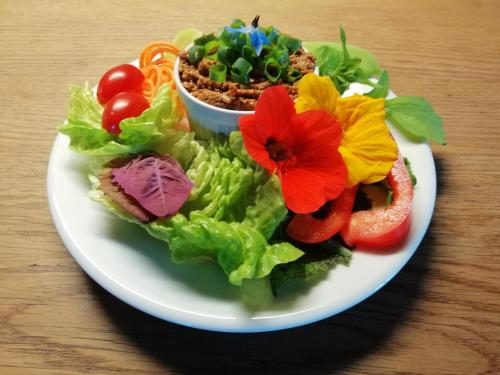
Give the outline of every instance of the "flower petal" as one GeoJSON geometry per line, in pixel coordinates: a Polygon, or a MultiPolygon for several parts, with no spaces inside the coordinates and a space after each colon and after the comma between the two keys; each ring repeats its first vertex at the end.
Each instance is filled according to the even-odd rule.
{"type": "Polygon", "coordinates": [[[340,95],[329,77],[321,77],[311,73],[304,76],[298,83],[298,97],[295,106],[298,113],[315,109],[323,109],[333,115],[335,114],[336,102],[340,95]]]}
{"type": "Polygon", "coordinates": [[[295,168],[301,168],[320,176],[325,183],[325,200],[335,199],[342,191],[345,187],[347,176],[347,170],[342,157],[338,150],[341,139],[342,132],[338,121],[332,116],[325,111],[318,110],[314,111],[309,111],[298,114],[295,120],[296,124],[292,128],[296,142],[292,149],[296,161],[295,168]]]}
{"type": "Polygon", "coordinates": [[[239,128],[242,134],[244,147],[256,162],[272,174],[276,169],[276,163],[271,159],[265,146],[267,139],[267,134],[263,132],[261,127],[255,125],[255,115],[249,115],[247,116],[243,116],[239,118],[239,128]]]}
{"type": "Polygon", "coordinates": [[[339,99],[337,103],[336,115],[343,127],[344,133],[339,150],[349,171],[347,187],[351,187],[361,182],[368,184],[382,180],[387,176],[397,158],[398,148],[385,122],[384,99],[374,99],[364,96],[356,95],[351,97],[339,99]]]}
{"type": "Polygon", "coordinates": [[[317,210],[326,202],[325,193],[325,182],[320,175],[298,168],[293,168],[285,171],[280,176],[282,187],[283,196],[288,208],[296,213],[310,213],[317,210]]]}
{"type": "Polygon", "coordinates": [[[269,45],[269,41],[265,34],[261,31],[257,29],[254,28],[250,33],[250,35],[251,43],[254,48],[256,52],[257,56],[260,56],[262,49],[264,45],[269,45]]]}
{"type": "Polygon", "coordinates": [[[256,104],[255,113],[255,117],[256,125],[261,133],[266,135],[266,141],[271,139],[277,142],[288,144],[290,137],[289,130],[292,120],[296,113],[294,108],[293,101],[289,95],[287,89],[283,86],[273,86],[264,90],[256,104]]]}

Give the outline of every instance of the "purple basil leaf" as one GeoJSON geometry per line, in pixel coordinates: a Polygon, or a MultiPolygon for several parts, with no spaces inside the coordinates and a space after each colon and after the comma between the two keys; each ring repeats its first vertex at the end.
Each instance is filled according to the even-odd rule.
{"type": "Polygon", "coordinates": [[[178,163],[172,158],[168,156],[149,156],[145,157],[140,157],[132,160],[124,166],[113,170],[113,182],[118,184],[127,194],[135,198],[142,207],[156,216],[161,217],[169,216],[177,213],[187,199],[193,185],[187,177],[178,163]]]}

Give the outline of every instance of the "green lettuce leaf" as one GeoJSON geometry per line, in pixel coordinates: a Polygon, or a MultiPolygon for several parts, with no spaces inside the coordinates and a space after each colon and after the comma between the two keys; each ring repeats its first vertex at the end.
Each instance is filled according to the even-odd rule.
{"type": "Polygon", "coordinates": [[[58,131],[70,137],[70,148],[77,152],[91,156],[119,156],[149,151],[155,151],[168,136],[174,133],[173,126],[178,121],[180,114],[172,99],[172,91],[168,85],[163,86],[159,91],[150,108],[137,117],[125,119],[120,123],[121,133],[117,136],[110,134],[101,127],[102,108],[93,97],[92,91],[87,84],[83,86],[71,86],[70,91],[70,102],[67,122],[58,131]]]}
{"type": "MultiPolygon", "coordinates": [[[[294,261],[304,253],[288,242],[283,242],[270,244],[268,240],[287,213],[281,192],[280,182],[276,176],[271,176],[248,160],[244,161],[224,147],[222,155],[217,144],[205,145],[191,137],[191,133],[184,133],[180,136],[172,135],[179,140],[164,147],[164,151],[174,157],[179,157],[178,151],[182,150],[188,157],[184,166],[188,177],[195,185],[188,200],[179,213],[168,219],[160,219],[150,223],[143,223],[123,210],[105,196],[99,188],[99,178],[91,177],[93,189],[90,194],[91,198],[101,203],[120,218],[142,226],[154,237],[167,242],[174,261],[181,262],[200,257],[211,258],[219,264],[232,284],[241,286],[243,279],[254,279],[268,276],[276,265],[294,261]]],[[[239,135],[233,135],[232,139],[237,144],[239,135]]]]}
{"type": "Polygon", "coordinates": [[[429,139],[441,144],[446,144],[445,135],[442,120],[429,103],[424,98],[415,96],[399,96],[385,101],[386,118],[406,134],[413,138],[425,140],[429,139]]]}
{"type": "Polygon", "coordinates": [[[313,249],[300,258],[293,262],[279,265],[274,268],[270,276],[270,281],[272,292],[276,296],[279,288],[280,288],[289,281],[298,279],[309,280],[320,276],[338,264],[349,265],[353,253],[333,239],[319,245],[322,249],[313,249]]]}
{"type": "Polygon", "coordinates": [[[199,257],[208,257],[213,259],[219,264],[226,274],[231,284],[240,286],[244,279],[252,279],[266,277],[276,265],[293,261],[302,256],[303,252],[287,242],[270,245],[259,231],[244,223],[219,221],[213,218],[198,217],[189,221],[184,215],[178,214],[165,222],[156,221],[145,226],[149,233],[158,238],[168,242],[172,255],[172,259],[176,262],[181,262],[199,257]]]}

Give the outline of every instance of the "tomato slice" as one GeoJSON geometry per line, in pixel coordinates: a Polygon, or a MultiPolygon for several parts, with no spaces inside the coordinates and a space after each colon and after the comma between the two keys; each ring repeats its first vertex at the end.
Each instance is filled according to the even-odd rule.
{"type": "Polygon", "coordinates": [[[304,243],[317,243],[325,241],[337,233],[346,223],[349,220],[357,191],[357,186],[344,190],[331,204],[324,218],[316,218],[311,214],[302,214],[294,216],[287,227],[287,233],[291,238],[304,243]]]}
{"type": "Polygon", "coordinates": [[[413,193],[413,188],[411,180],[401,155],[400,154],[397,160],[386,179],[393,192],[393,198],[392,202],[388,207],[356,212],[352,213],[351,217],[347,224],[340,232],[342,238],[347,244],[352,246],[356,245],[374,248],[386,248],[395,245],[406,238],[411,224],[411,213],[413,193]]]}
{"type": "Polygon", "coordinates": [[[117,94],[122,92],[133,91],[138,93],[142,93],[143,85],[145,78],[141,70],[134,66],[129,64],[122,64],[107,71],[101,78],[98,84],[97,95],[98,102],[102,105],[104,105],[117,94]]]}
{"type": "Polygon", "coordinates": [[[131,92],[123,92],[116,95],[112,98],[108,102],[104,108],[102,116],[102,127],[110,133],[116,135],[120,134],[121,130],[119,124],[124,118],[136,117],[142,114],[145,109],[149,108],[149,103],[145,97],[134,92],[130,91],[131,92]]]}

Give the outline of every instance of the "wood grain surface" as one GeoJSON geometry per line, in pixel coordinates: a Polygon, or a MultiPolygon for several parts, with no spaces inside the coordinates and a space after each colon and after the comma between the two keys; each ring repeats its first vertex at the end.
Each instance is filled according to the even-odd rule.
{"type": "Polygon", "coordinates": [[[1,0],[0,5],[0,98],[0,374],[335,374],[500,374],[500,165],[500,7],[498,1],[466,0],[264,1],[85,1],[1,0]],[[364,302],[339,315],[305,327],[272,333],[245,335],[204,332],[167,323],[143,314],[116,299],[87,277],[66,250],[55,229],[48,208],[46,189],[47,162],[58,124],[66,117],[68,83],[95,82],[107,68],[135,59],[146,42],[161,39],[171,40],[179,29],[194,26],[208,32],[236,17],[250,19],[258,13],[263,21],[307,40],[337,40],[337,25],[343,24],[351,43],[370,49],[391,75],[393,89],[401,95],[421,95],[428,99],[445,120],[448,145],[432,146],[438,173],[438,193],[433,221],[419,249],[406,267],[384,288],[364,302]]]}

